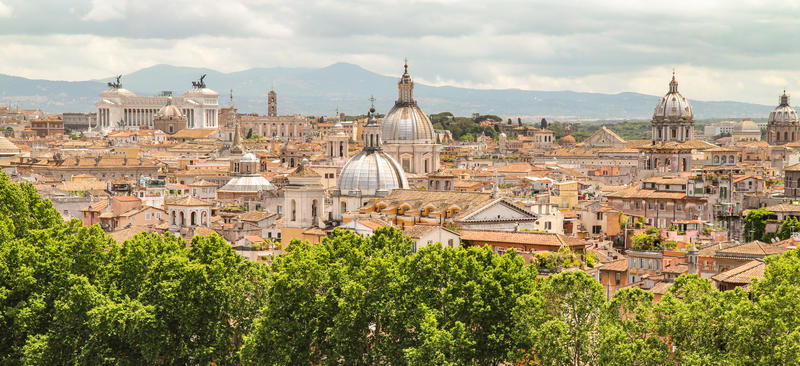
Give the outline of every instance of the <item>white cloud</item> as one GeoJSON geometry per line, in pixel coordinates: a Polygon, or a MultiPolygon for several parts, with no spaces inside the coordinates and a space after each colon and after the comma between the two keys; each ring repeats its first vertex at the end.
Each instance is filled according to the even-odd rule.
{"type": "Polygon", "coordinates": [[[88,21],[94,21],[101,22],[125,18],[125,14],[127,6],[127,0],[92,0],[91,10],[81,19],[88,21]]]}
{"type": "Polygon", "coordinates": [[[352,62],[375,72],[397,76],[407,55],[415,79],[436,84],[492,88],[610,92],[632,91],[663,95],[673,67],[677,69],[682,92],[692,99],[753,101],[772,105],[779,89],[800,89],[800,79],[795,62],[800,56],[800,43],[788,42],[800,13],[797,5],[751,1],[687,1],[652,3],[630,0],[498,1],[494,2],[439,0],[404,1],[390,0],[323,0],[314,2],[291,0],[169,0],[76,0],[71,2],[35,0],[0,0],[0,17],[15,16],[0,23],[0,43],[4,44],[0,65],[3,73],[35,78],[79,80],[104,77],[157,64],[206,67],[226,72],[255,67],[321,67],[337,62],[352,62]]]}
{"type": "Polygon", "coordinates": [[[8,5],[7,5],[0,1],[0,18],[9,18],[11,17],[13,13],[13,8],[8,5]]]}

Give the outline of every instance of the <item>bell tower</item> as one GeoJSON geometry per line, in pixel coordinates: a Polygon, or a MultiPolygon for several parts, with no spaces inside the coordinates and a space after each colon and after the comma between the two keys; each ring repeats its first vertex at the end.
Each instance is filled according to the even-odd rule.
{"type": "Polygon", "coordinates": [[[277,94],[274,89],[273,89],[268,92],[267,103],[267,115],[270,117],[276,117],[277,115],[277,94]]]}

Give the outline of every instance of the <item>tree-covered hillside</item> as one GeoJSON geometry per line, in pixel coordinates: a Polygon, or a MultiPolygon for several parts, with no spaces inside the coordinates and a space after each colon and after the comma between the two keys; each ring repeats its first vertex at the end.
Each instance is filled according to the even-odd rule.
{"type": "Polygon", "coordinates": [[[584,272],[565,272],[543,279],[513,251],[500,257],[487,248],[451,249],[433,245],[411,254],[411,241],[395,229],[384,228],[367,238],[339,229],[316,247],[295,240],[271,266],[244,261],[217,235],[195,238],[190,245],[173,236],[141,234],[121,244],[114,241],[97,227],[83,227],[78,221],[62,222],[50,203],[39,198],[31,184],[13,184],[3,175],[0,185],[0,363],[10,365],[184,365],[188,364],[245,365],[648,365],[681,364],[787,365],[800,363],[800,250],[796,249],[779,257],[769,258],[765,277],[746,290],[719,292],[705,279],[682,275],[659,302],[653,303],[652,294],[636,288],[621,290],[608,302],[599,283],[584,272]]]}

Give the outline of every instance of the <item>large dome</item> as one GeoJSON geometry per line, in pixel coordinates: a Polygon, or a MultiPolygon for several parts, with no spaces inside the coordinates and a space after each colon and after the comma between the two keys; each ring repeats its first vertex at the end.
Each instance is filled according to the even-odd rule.
{"type": "Polygon", "coordinates": [[[342,195],[375,195],[379,192],[389,192],[394,189],[401,188],[408,188],[408,184],[404,172],[398,163],[389,155],[379,149],[374,150],[364,150],[351,158],[346,164],[341,171],[337,181],[337,187],[342,195]]]}
{"type": "Polygon", "coordinates": [[[655,108],[653,119],[655,121],[673,121],[684,120],[689,121],[693,120],[693,112],[689,101],[678,92],[678,84],[673,73],[673,77],[669,85],[671,90],[663,97],[660,100],[655,108]]]}
{"type": "Polygon", "coordinates": [[[410,76],[407,71],[407,65],[405,65],[405,71],[398,84],[399,92],[399,97],[392,109],[387,114],[383,120],[382,129],[383,140],[390,143],[394,141],[416,141],[428,143],[433,143],[435,139],[435,133],[431,122],[429,118],[417,104],[413,97],[413,92],[414,84],[410,76]]]}
{"type": "Polygon", "coordinates": [[[784,90],[784,92],[780,99],[780,105],[773,110],[770,114],[768,119],[768,123],[798,123],[798,115],[795,109],[790,106],[789,97],[784,90]]]}

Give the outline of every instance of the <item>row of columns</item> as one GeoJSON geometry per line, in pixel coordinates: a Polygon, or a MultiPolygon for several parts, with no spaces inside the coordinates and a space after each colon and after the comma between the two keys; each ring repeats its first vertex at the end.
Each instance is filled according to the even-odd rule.
{"type": "Polygon", "coordinates": [[[279,128],[275,123],[269,124],[261,124],[260,128],[258,128],[258,134],[263,137],[298,137],[302,137],[302,125],[298,132],[298,125],[303,124],[300,122],[296,123],[281,123],[279,128]],[[273,136],[273,129],[275,129],[276,134],[273,136]]]}

